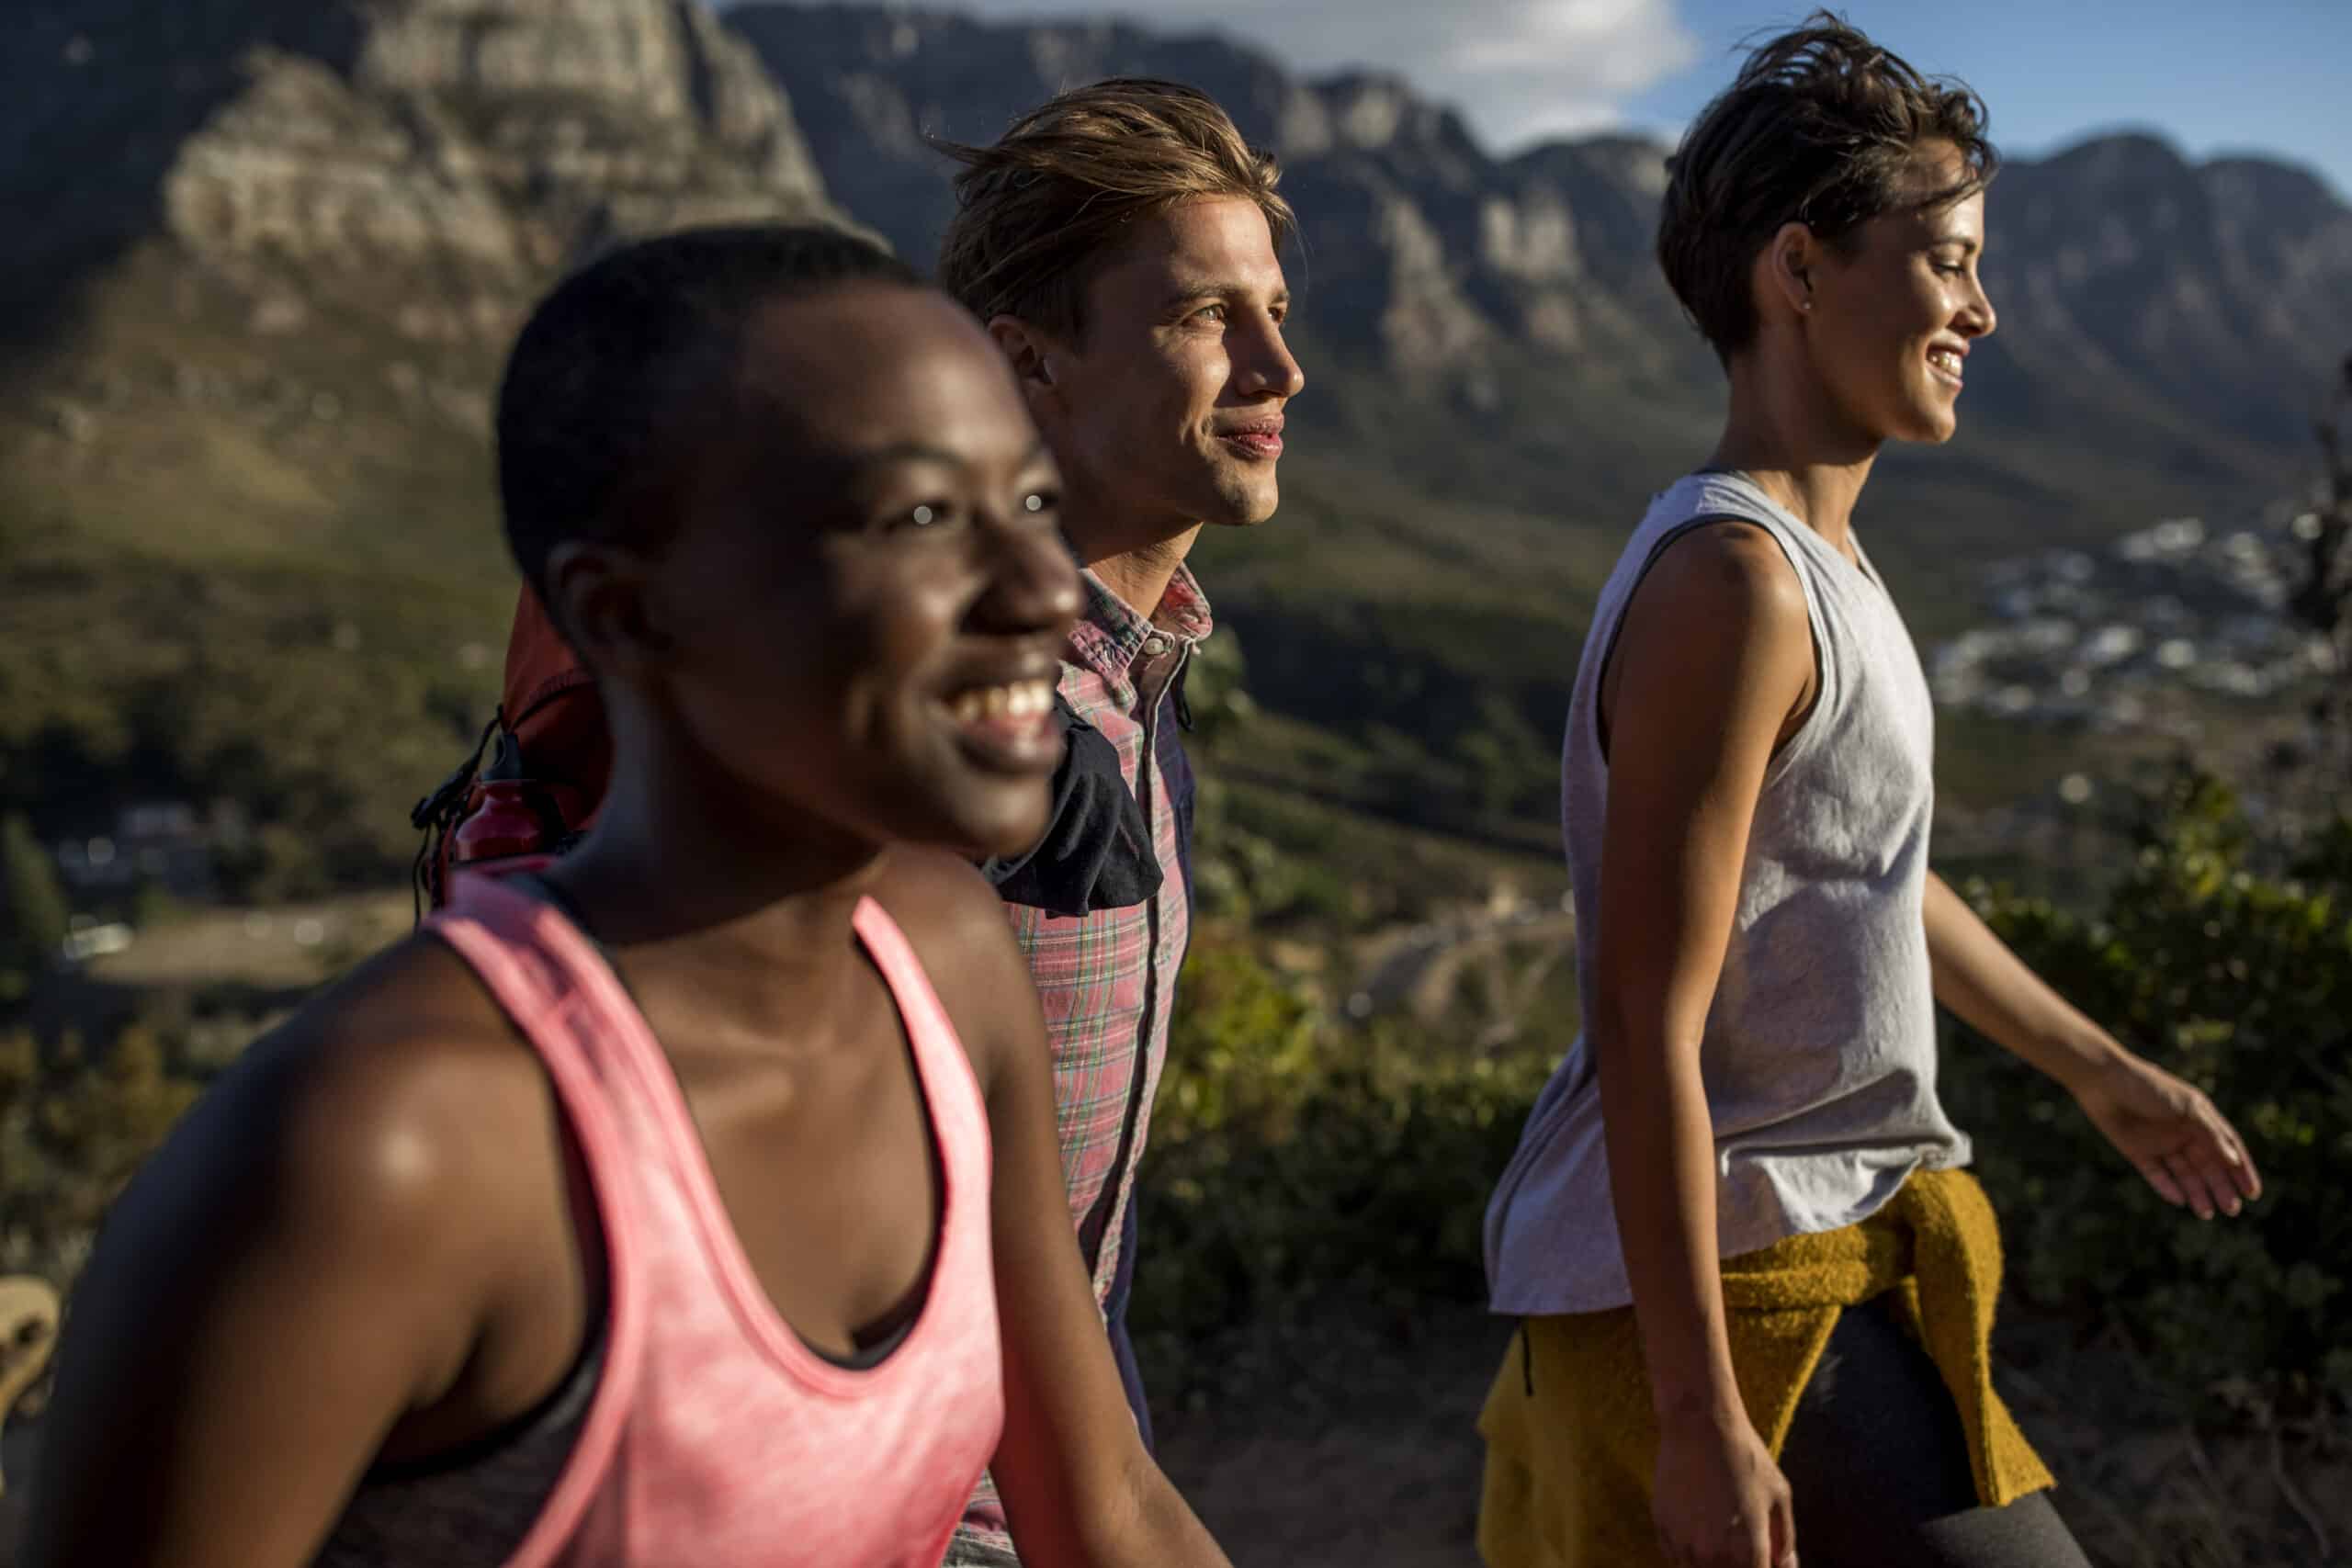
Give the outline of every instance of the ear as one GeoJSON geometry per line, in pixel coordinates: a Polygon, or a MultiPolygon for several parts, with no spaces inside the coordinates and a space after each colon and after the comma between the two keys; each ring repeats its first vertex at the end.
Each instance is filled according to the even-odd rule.
{"type": "Polygon", "coordinates": [[[1793,220],[1783,224],[1768,243],[1760,258],[1764,297],[1780,300],[1793,315],[1808,315],[1813,308],[1815,268],[1823,247],[1806,224],[1793,220]]]}
{"type": "Polygon", "coordinates": [[[543,588],[547,606],[559,629],[584,663],[596,673],[629,678],[666,661],[676,643],[662,621],[662,613],[645,559],[639,554],[619,546],[575,539],[558,546],[549,556],[543,588]]]}
{"type": "Polygon", "coordinates": [[[1001,353],[1005,355],[1025,397],[1035,402],[1057,395],[1056,368],[1057,349],[1047,336],[1031,324],[1012,315],[1001,313],[989,320],[987,330],[1001,353]]]}

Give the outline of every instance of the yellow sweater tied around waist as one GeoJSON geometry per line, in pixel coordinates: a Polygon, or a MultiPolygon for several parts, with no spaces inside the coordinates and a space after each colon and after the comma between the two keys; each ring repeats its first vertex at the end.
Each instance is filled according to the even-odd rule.
{"type": "MultiPolygon", "coordinates": [[[[1999,1506],[2054,1483],[1991,1384],[1989,1337],[2003,1269],[1996,1219],[1980,1185],[1963,1170],[1917,1170],[1887,1205],[1861,1223],[1832,1232],[1794,1236],[1721,1264],[1732,1359],[1746,1413],[1777,1460],[1793,1415],[1843,1310],[1894,1291],[1899,1317],[1927,1349],[1960,1410],[1979,1501],[1999,1506]]],[[[1508,1350],[1479,1419],[1487,1451],[1478,1542],[1487,1568],[1632,1568],[1666,1563],[1652,1524],[1651,1492],[1659,1437],[1632,1307],[1527,1319],[1508,1350]]]]}

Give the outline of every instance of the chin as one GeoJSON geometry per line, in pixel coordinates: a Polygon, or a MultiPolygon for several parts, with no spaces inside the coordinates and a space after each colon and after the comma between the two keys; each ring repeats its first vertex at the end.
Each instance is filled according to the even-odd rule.
{"type": "Polygon", "coordinates": [[[1216,525],[1234,527],[1252,527],[1269,521],[1279,509],[1280,495],[1278,485],[1270,478],[1260,482],[1240,484],[1220,490],[1215,498],[1215,505],[1204,512],[1204,521],[1216,525]]]}
{"type": "Polygon", "coordinates": [[[957,846],[967,854],[986,858],[1010,858],[1023,854],[1035,848],[1051,825],[1051,799],[1046,781],[1040,781],[1033,801],[1023,802],[1020,806],[985,814],[968,813],[958,825],[957,846]]]}
{"type": "Polygon", "coordinates": [[[1026,853],[1044,836],[1051,818],[1051,783],[1046,774],[1017,781],[999,775],[992,777],[960,769],[944,778],[929,781],[930,786],[876,805],[862,822],[868,835],[880,843],[901,842],[946,852],[966,859],[1001,858],[1026,853]]]}
{"type": "Polygon", "coordinates": [[[1894,440],[1915,445],[1939,446],[1948,443],[1956,433],[1958,423],[1956,412],[1948,406],[1940,407],[1929,406],[1914,406],[1904,411],[1904,417],[1883,434],[1881,440],[1894,440]]]}

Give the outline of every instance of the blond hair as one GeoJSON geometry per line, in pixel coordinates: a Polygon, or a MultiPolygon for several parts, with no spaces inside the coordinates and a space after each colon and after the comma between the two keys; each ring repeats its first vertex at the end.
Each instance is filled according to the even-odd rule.
{"type": "Polygon", "coordinates": [[[1154,78],[1116,77],[1064,92],[1014,122],[999,141],[986,148],[935,141],[934,146],[965,165],[956,177],[957,210],[944,237],[937,281],[984,321],[1003,313],[1075,340],[1084,336],[1087,288],[1134,221],[1197,198],[1237,197],[1253,201],[1264,216],[1278,251],[1295,230],[1295,215],[1276,188],[1280,170],[1272,152],[1250,145],[1220,106],[1196,88],[1154,78]]]}

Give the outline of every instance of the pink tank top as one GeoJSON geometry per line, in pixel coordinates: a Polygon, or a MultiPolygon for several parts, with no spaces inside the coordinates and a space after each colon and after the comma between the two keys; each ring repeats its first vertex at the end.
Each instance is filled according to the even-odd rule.
{"type": "Polygon", "coordinates": [[[983,1100],[964,1049],[905,937],[871,898],[857,906],[854,927],[891,991],[909,1036],[944,1178],[940,1232],[928,1292],[910,1331],[879,1365],[859,1371],[830,1363],[805,1346],[767,1299],[729,1222],[673,1071],[619,979],[590,941],[556,909],[483,875],[468,875],[430,925],[479,975],[543,1059],[588,1170],[609,1265],[605,1365],[576,1445],[543,1509],[508,1563],[519,1568],[935,1568],[1002,1427],[1002,1388],[989,1230],[990,1146],[983,1100]]]}

